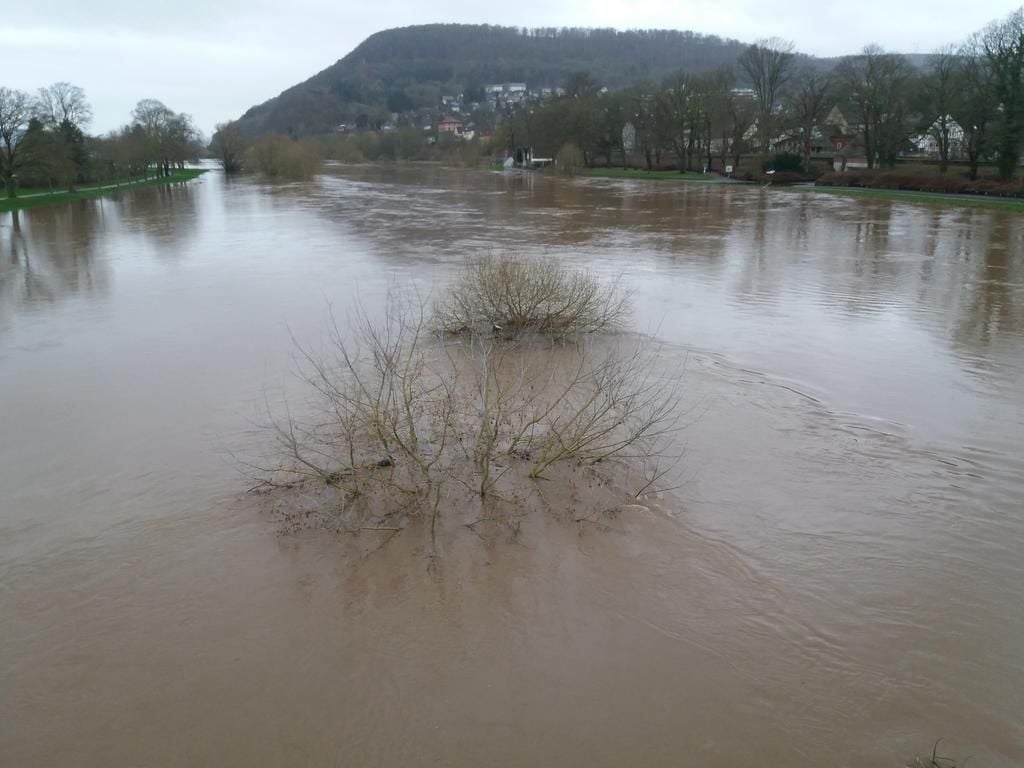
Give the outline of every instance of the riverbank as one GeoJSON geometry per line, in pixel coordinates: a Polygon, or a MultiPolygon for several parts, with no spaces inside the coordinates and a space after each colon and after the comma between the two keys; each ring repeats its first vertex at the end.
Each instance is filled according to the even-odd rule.
{"type": "Polygon", "coordinates": [[[716,174],[705,174],[690,172],[681,173],[675,170],[666,170],[648,171],[643,169],[601,168],[586,168],[577,171],[577,176],[586,176],[593,177],[684,182],[697,183],[719,183],[727,180],[716,174]]]}
{"type": "MultiPolygon", "coordinates": [[[[715,173],[706,174],[691,172],[680,172],[676,170],[664,170],[648,171],[643,169],[629,168],[584,168],[576,168],[574,176],[581,177],[605,178],[698,183],[735,183],[735,180],[725,178],[715,173]]],[[[490,170],[501,171],[506,170],[502,164],[497,163],[489,166],[490,170]]],[[[557,174],[557,170],[549,166],[540,172],[548,174],[557,174]]]]}
{"type": "MultiPolygon", "coordinates": [[[[830,194],[885,201],[917,203],[935,205],[952,205],[1003,210],[1024,211],[1024,199],[1018,198],[972,194],[891,189],[867,187],[807,184],[779,185],[772,184],[770,188],[779,190],[830,194]]],[[[648,171],[641,169],[601,168],[587,168],[577,171],[577,176],[696,183],[750,183],[723,177],[716,173],[703,174],[690,172],[682,173],[671,170],[648,171]]]]}
{"type": "Polygon", "coordinates": [[[873,200],[896,202],[904,202],[934,205],[952,205],[1003,210],[1024,211],[1024,200],[1015,198],[996,197],[973,195],[865,188],[807,185],[775,186],[771,188],[791,192],[819,193],[873,200]]]}
{"type": "Polygon", "coordinates": [[[15,198],[0,198],[0,213],[23,209],[57,204],[76,200],[92,198],[115,194],[122,191],[173,183],[183,183],[193,180],[204,173],[208,169],[187,168],[173,171],[168,177],[154,177],[110,185],[110,184],[80,188],[71,192],[65,191],[49,193],[28,193],[15,198]]]}

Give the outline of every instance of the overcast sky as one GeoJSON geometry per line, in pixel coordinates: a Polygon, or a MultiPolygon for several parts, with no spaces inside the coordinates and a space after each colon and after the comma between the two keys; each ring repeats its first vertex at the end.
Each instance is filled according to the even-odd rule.
{"type": "Polygon", "coordinates": [[[334,63],[371,33],[391,27],[434,22],[492,23],[519,26],[584,26],[685,29],[748,41],[775,35],[794,40],[802,51],[822,56],[852,53],[870,41],[900,52],[926,52],[961,38],[1020,6],[1020,0],[813,0],[521,0],[507,6],[515,15],[503,15],[501,4],[480,0],[148,0],[34,0],[6,3],[0,19],[0,85],[29,90],[63,79],[84,87],[96,113],[92,129],[101,133],[125,123],[132,107],[141,98],[156,97],[175,110],[191,113],[202,130],[209,133],[215,123],[231,118],[334,63]]]}

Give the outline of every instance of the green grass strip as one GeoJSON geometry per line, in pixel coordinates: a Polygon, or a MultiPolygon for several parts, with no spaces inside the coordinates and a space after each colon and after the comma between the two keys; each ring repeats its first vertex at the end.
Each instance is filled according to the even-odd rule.
{"type": "Polygon", "coordinates": [[[800,186],[786,187],[780,186],[771,188],[791,192],[819,193],[855,197],[862,199],[901,202],[918,203],[932,205],[959,206],[1009,210],[1024,210],[1024,200],[1019,199],[951,194],[865,188],[819,186],[800,186]]]}
{"type": "Polygon", "coordinates": [[[712,174],[704,174],[689,172],[682,173],[673,170],[663,171],[649,171],[641,169],[601,168],[587,168],[578,170],[577,175],[596,177],[686,182],[709,183],[720,181],[718,177],[712,174]]]}
{"type": "Polygon", "coordinates": [[[0,212],[5,212],[57,204],[72,201],[111,195],[130,190],[167,184],[189,182],[208,170],[188,168],[174,171],[168,177],[152,177],[146,180],[126,182],[118,186],[108,186],[104,185],[79,188],[72,192],[66,191],[42,194],[35,194],[25,191],[19,193],[19,197],[14,198],[0,197],[0,212]]]}

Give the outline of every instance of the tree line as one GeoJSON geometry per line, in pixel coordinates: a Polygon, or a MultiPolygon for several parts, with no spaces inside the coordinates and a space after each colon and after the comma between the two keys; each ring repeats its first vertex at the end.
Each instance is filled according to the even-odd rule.
{"type": "Polygon", "coordinates": [[[700,73],[681,71],[658,82],[644,81],[611,93],[585,72],[570,77],[563,96],[507,110],[501,123],[497,140],[508,148],[532,145],[537,154],[554,155],[564,146],[573,146],[585,164],[624,162],[632,154],[650,169],[669,161],[686,171],[710,167],[714,160],[738,166],[744,153],[770,155],[783,150],[796,155],[807,173],[816,150],[836,151],[831,139],[838,138],[840,156],[863,155],[869,168],[891,168],[916,135],[932,136],[943,174],[957,155],[967,162],[969,178],[976,179],[981,163],[994,162],[1001,180],[1011,180],[1018,166],[1024,141],[1024,8],[970,36],[961,45],[946,47],[929,56],[923,69],[915,66],[904,56],[869,44],[859,54],[842,58],[829,68],[795,54],[793,44],[779,39],[762,40],[744,49],[735,64],[700,73]],[[845,125],[825,124],[832,118],[845,125]]]}
{"type": "Polygon", "coordinates": [[[67,82],[59,82],[38,90],[35,94],[0,86],[0,174],[8,197],[16,197],[19,188],[73,190],[77,185],[170,175],[172,169],[184,167],[185,162],[198,158],[202,150],[199,133],[188,114],[175,112],[156,99],[143,99],[133,110],[128,125],[102,136],[89,136],[86,131],[92,119],[92,109],[82,88],[67,82]]]}

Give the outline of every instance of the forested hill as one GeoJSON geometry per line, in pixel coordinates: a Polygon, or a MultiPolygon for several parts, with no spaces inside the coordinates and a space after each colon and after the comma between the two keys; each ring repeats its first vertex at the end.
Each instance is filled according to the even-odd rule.
{"type": "Polygon", "coordinates": [[[390,113],[436,108],[442,96],[465,92],[468,101],[488,83],[525,82],[530,89],[561,86],[574,72],[589,72],[595,82],[613,89],[645,79],[659,80],[682,68],[697,73],[733,63],[745,46],[739,42],[690,32],[661,30],[619,31],[607,29],[521,29],[483,25],[436,24],[392,29],[372,35],[337,63],[244,114],[241,124],[251,134],[280,131],[299,136],[328,131],[341,122],[355,120],[362,114],[373,120],[390,113]]]}

